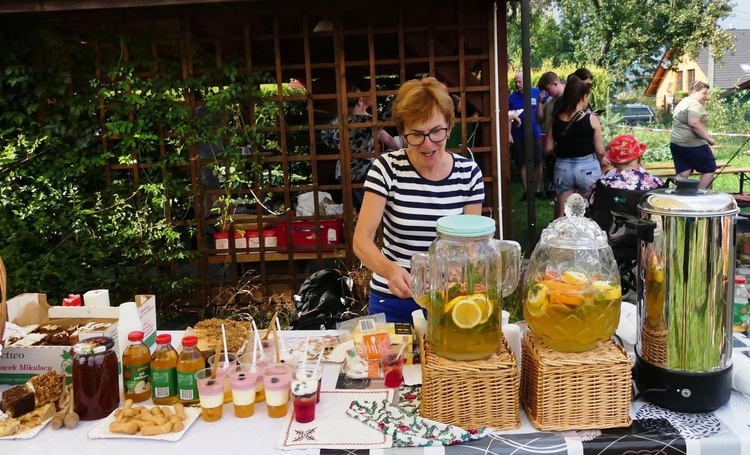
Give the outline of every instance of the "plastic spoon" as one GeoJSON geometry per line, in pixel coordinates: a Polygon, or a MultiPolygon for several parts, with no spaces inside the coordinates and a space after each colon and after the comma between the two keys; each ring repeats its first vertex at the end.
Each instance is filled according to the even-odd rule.
{"type": "Polygon", "coordinates": [[[228,350],[227,345],[225,328],[224,324],[221,325],[222,331],[222,338],[224,349],[224,359],[223,368],[225,371],[229,369],[230,364],[228,356],[228,350]]]}
{"type": "Polygon", "coordinates": [[[308,336],[306,339],[304,347],[302,365],[302,369],[305,370],[306,368],[307,355],[310,337],[308,336]]]}
{"type": "Polygon", "coordinates": [[[406,343],[403,343],[401,348],[396,358],[396,361],[398,361],[403,355],[405,351],[406,345],[407,347],[406,343]]]}
{"type": "Polygon", "coordinates": [[[253,358],[252,365],[254,367],[256,366],[257,354],[258,350],[262,351],[262,345],[260,339],[258,335],[258,329],[255,321],[253,318],[252,323],[254,334],[253,358]]]}

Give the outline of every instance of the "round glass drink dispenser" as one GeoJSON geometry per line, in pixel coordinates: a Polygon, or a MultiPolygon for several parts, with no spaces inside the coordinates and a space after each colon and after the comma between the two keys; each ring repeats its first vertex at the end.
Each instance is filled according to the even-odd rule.
{"type": "Polygon", "coordinates": [[[697,188],[698,180],[678,179],[676,188],[655,190],[644,195],[639,206],[644,234],[640,242],[637,282],[638,296],[638,336],[636,342],[636,359],[635,378],[637,387],[644,397],[660,406],[680,412],[705,412],[718,408],[728,401],[731,391],[732,308],[734,295],[734,231],[735,215],[739,210],[732,195],[697,188]]]}
{"type": "Polygon", "coordinates": [[[524,316],[530,328],[539,336],[548,347],[563,352],[583,352],[597,347],[600,341],[607,340],[613,335],[619,322],[622,292],[619,271],[605,232],[592,220],[584,217],[585,202],[580,195],[574,194],[566,202],[565,210],[566,216],[556,219],[542,232],[540,240],[533,252],[525,274],[524,293],[524,316]]]}
{"type": "Polygon", "coordinates": [[[521,249],[517,242],[493,239],[496,224],[492,218],[473,215],[457,215],[440,218],[437,222],[437,237],[430,246],[428,253],[416,253],[411,260],[412,289],[415,300],[428,310],[428,339],[435,353],[446,358],[458,360],[474,360],[488,357],[495,353],[501,340],[501,298],[513,292],[518,283],[521,260],[521,249]]]}

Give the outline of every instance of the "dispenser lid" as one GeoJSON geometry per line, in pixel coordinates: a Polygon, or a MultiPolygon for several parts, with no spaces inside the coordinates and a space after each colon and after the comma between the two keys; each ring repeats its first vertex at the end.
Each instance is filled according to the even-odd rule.
{"type": "Polygon", "coordinates": [[[596,222],[584,216],[587,202],[578,194],[573,194],[566,201],[564,210],[566,216],[558,218],[548,225],[542,232],[538,246],[550,246],[571,249],[596,249],[608,247],[607,235],[596,222]]]}
{"type": "Polygon", "coordinates": [[[716,217],[738,213],[739,209],[735,200],[731,195],[711,190],[698,189],[699,181],[694,179],[676,179],[676,187],[663,189],[653,190],[645,194],[638,207],[641,211],[652,214],[696,217],[700,216],[707,217],[716,217]]]}
{"type": "Polygon", "coordinates": [[[460,214],[462,215],[452,215],[442,217],[437,220],[437,233],[459,237],[478,237],[495,234],[495,222],[492,218],[476,215],[460,214]]]}

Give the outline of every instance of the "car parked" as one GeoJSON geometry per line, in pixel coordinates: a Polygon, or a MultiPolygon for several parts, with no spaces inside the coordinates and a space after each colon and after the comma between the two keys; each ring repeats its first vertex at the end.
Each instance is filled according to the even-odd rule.
{"type": "Polygon", "coordinates": [[[630,125],[652,123],[656,121],[657,117],[654,111],[648,106],[644,104],[627,104],[623,105],[610,105],[610,112],[613,114],[622,114],[622,122],[630,125]]]}

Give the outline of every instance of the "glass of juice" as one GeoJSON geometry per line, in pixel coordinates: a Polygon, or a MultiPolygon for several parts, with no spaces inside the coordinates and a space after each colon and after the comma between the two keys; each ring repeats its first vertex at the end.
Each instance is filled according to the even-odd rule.
{"type": "MultiPolygon", "coordinates": [[[[228,353],[229,364],[225,372],[225,376],[226,380],[224,386],[224,403],[232,403],[232,395],[231,384],[229,379],[232,373],[237,370],[238,360],[236,353],[228,353]]],[[[217,370],[224,368],[225,357],[223,353],[221,353],[218,360],[219,362],[217,370]]],[[[216,356],[212,355],[208,360],[209,367],[212,367],[216,356]]]]}
{"type": "Polygon", "coordinates": [[[236,371],[230,378],[235,416],[241,418],[246,418],[254,415],[255,401],[255,385],[258,379],[257,373],[249,371],[236,371]]]}
{"type": "Polygon", "coordinates": [[[199,398],[203,420],[207,422],[213,422],[222,418],[224,401],[223,397],[224,393],[224,384],[226,381],[226,372],[220,369],[217,369],[215,378],[211,378],[211,368],[206,368],[196,372],[195,377],[197,382],[199,398]]]}
{"type": "Polygon", "coordinates": [[[255,402],[258,403],[265,401],[265,392],[262,377],[262,370],[267,364],[267,358],[263,356],[257,357],[255,362],[255,366],[253,368],[252,353],[242,355],[239,359],[238,358],[240,371],[253,372],[258,374],[258,379],[255,384],[255,402]]]}
{"type": "Polygon", "coordinates": [[[300,423],[308,423],[313,421],[315,417],[315,409],[318,397],[318,387],[320,375],[314,365],[304,366],[300,365],[292,372],[291,387],[295,420],[300,423]]]}
{"type": "Polygon", "coordinates": [[[288,411],[288,404],[290,392],[290,388],[291,374],[294,367],[287,364],[276,363],[265,367],[262,371],[268,416],[272,418],[279,418],[285,416],[288,411]]]}
{"type": "Polygon", "coordinates": [[[385,386],[391,388],[399,388],[403,379],[403,367],[405,362],[404,355],[404,351],[401,344],[391,344],[390,340],[385,340],[379,345],[381,354],[381,362],[384,378],[385,386]]]}

